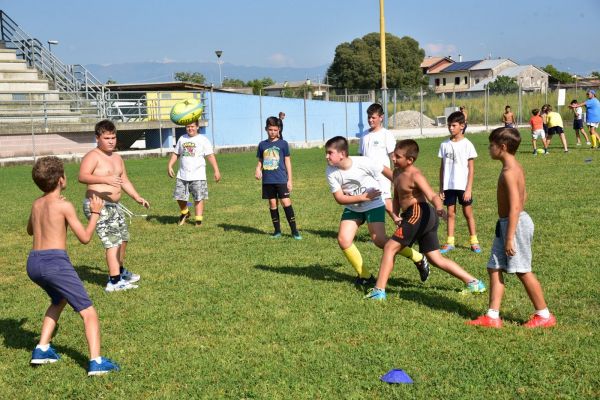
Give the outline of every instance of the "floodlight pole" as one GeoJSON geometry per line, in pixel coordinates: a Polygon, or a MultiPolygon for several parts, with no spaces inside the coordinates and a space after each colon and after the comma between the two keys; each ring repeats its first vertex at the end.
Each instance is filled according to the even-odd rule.
{"type": "Polygon", "coordinates": [[[387,108],[388,103],[387,92],[387,83],[386,60],[385,31],[384,4],[384,0],[379,0],[380,10],[380,52],[381,74],[382,84],[381,88],[382,92],[382,98],[384,113],[384,126],[387,127],[388,123],[388,112],[387,108]]]}
{"type": "Polygon", "coordinates": [[[223,51],[219,50],[216,50],[215,53],[217,57],[217,62],[219,69],[220,85],[221,89],[223,84],[222,77],[222,72],[221,67],[222,63],[221,58],[223,51]]]}

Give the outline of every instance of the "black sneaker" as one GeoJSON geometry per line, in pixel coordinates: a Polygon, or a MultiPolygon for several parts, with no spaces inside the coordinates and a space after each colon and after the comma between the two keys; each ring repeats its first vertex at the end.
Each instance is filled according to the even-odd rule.
{"type": "Polygon", "coordinates": [[[356,277],[354,283],[357,286],[370,286],[375,285],[376,281],[376,278],[372,275],[368,278],[363,278],[359,276],[356,277]]]}
{"type": "Polygon", "coordinates": [[[178,221],[178,225],[181,226],[186,222],[189,217],[189,212],[185,214],[181,214],[178,221]]]}
{"type": "Polygon", "coordinates": [[[430,272],[428,261],[425,255],[423,255],[423,259],[419,262],[416,262],[415,265],[419,272],[421,281],[424,282],[428,279],[430,272]]]}

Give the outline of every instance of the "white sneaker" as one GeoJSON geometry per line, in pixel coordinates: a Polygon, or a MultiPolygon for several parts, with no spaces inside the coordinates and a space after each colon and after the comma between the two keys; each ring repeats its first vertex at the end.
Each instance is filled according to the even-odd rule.
{"type": "Polygon", "coordinates": [[[116,283],[114,284],[109,281],[106,286],[105,291],[108,292],[121,291],[138,288],[138,285],[134,285],[122,279],[121,279],[116,283]]]}

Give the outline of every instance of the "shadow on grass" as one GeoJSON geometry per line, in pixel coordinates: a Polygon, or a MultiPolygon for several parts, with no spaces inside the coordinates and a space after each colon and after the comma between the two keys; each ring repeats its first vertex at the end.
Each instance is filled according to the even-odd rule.
{"type": "MultiPolygon", "coordinates": [[[[288,275],[292,275],[306,277],[314,280],[334,282],[341,282],[354,283],[355,275],[344,273],[336,271],[330,267],[327,267],[320,264],[313,264],[306,266],[279,266],[255,265],[255,268],[265,271],[270,272],[288,275]]],[[[388,281],[390,285],[406,287],[422,287],[422,286],[404,278],[392,278],[388,281]]],[[[340,267],[342,264],[337,264],[333,267],[340,267]]]]}
{"type": "MultiPolygon", "coordinates": [[[[28,350],[28,353],[32,351],[38,342],[38,334],[24,329],[23,326],[28,320],[24,318],[20,320],[12,319],[0,319],[0,335],[2,335],[4,339],[4,345],[8,348],[28,350]]],[[[81,353],[68,347],[52,344],[59,354],[65,354],[77,362],[82,368],[86,369],[88,365],[88,357],[81,353]]],[[[60,326],[57,324],[54,335],[56,335],[60,326]]]]}
{"type": "Polygon", "coordinates": [[[221,228],[225,231],[237,231],[242,233],[251,234],[258,234],[262,235],[266,234],[270,234],[271,233],[249,226],[236,225],[230,224],[222,223],[217,225],[217,226],[221,228]]]}
{"type": "Polygon", "coordinates": [[[166,215],[147,215],[149,216],[145,218],[149,221],[155,221],[166,225],[173,224],[177,224],[179,219],[179,217],[178,216],[166,215]]]}
{"type": "Polygon", "coordinates": [[[481,313],[481,309],[476,310],[462,303],[456,301],[445,296],[443,296],[426,291],[409,289],[401,289],[397,291],[400,298],[424,305],[433,309],[442,310],[457,314],[467,319],[472,319],[481,313]]]}
{"type": "Polygon", "coordinates": [[[106,285],[108,278],[108,274],[107,270],[97,267],[92,267],[85,265],[78,265],[73,267],[74,268],[82,281],[85,281],[89,283],[98,285],[102,287],[106,285]]]}
{"type": "MultiPolygon", "coordinates": [[[[332,230],[307,229],[302,229],[302,232],[310,233],[317,236],[324,238],[328,238],[337,239],[338,231],[332,230]]],[[[370,236],[367,234],[362,234],[360,233],[356,235],[355,240],[357,242],[361,242],[366,243],[371,242],[370,236]]]]}

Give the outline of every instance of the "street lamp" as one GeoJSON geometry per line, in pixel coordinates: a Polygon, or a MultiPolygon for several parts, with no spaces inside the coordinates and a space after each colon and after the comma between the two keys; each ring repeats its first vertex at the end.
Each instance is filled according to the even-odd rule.
{"type": "Polygon", "coordinates": [[[47,42],[48,44],[48,48],[50,53],[52,53],[51,46],[54,45],[58,45],[59,43],[59,41],[55,40],[49,40],[47,42]]]}
{"type": "Polygon", "coordinates": [[[220,86],[221,88],[222,86],[222,74],[221,67],[222,63],[221,58],[223,51],[219,50],[216,50],[215,53],[217,57],[217,63],[219,67],[220,86]]]}

